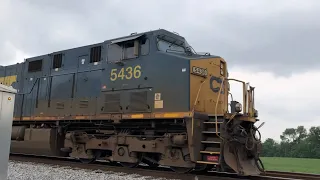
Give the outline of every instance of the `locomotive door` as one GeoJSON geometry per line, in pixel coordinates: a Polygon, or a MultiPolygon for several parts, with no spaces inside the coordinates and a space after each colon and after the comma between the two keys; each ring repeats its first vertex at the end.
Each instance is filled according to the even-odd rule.
{"type": "Polygon", "coordinates": [[[35,116],[47,116],[48,112],[48,104],[49,106],[48,99],[48,94],[50,78],[48,77],[43,77],[38,79],[38,82],[36,86],[38,90],[37,91],[36,99],[35,112],[35,116]]]}
{"type": "Polygon", "coordinates": [[[24,79],[23,88],[23,105],[22,116],[27,117],[28,117],[32,116],[35,108],[36,102],[36,97],[38,89],[37,87],[39,82],[40,81],[36,79],[34,75],[29,75],[24,79]]]}
{"type": "Polygon", "coordinates": [[[63,75],[57,75],[52,77],[51,79],[49,91],[48,114],[51,116],[69,116],[71,115],[72,107],[72,102],[74,87],[75,78],[75,74],[67,74],[63,75]]]}
{"type": "Polygon", "coordinates": [[[82,72],[77,73],[75,89],[75,92],[73,102],[73,106],[71,106],[75,109],[72,111],[72,115],[82,116],[83,115],[95,115],[96,113],[96,108],[97,100],[100,94],[101,90],[101,77],[102,71],[103,70],[99,69],[98,70],[94,70],[82,72]]]}

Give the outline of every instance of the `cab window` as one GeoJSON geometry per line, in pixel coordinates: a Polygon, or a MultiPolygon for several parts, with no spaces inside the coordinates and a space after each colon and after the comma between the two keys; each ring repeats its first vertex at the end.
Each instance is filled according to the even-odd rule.
{"type": "Polygon", "coordinates": [[[170,42],[160,38],[157,38],[157,44],[158,50],[165,52],[171,51],[172,52],[185,53],[185,50],[183,46],[178,45],[173,42],[170,42]]]}
{"type": "MultiPolygon", "coordinates": [[[[108,46],[108,52],[107,56],[108,58],[108,62],[112,62],[130,59],[138,57],[135,54],[135,46],[134,48],[135,41],[133,40],[124,42],[119,43],[111,44],[108,46]]],[[[143,38],[138,41],[138,56],[141,55],[147,55],[149,52],[149,41],[147,38],[143,38]]]]}

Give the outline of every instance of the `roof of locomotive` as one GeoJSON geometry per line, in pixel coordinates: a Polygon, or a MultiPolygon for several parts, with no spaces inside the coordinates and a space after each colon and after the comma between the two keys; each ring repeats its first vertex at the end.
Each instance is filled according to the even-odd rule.
{"type": "MultiPolygon", "coordinates": [[[[148,35],[152,35],[156,36],[161,35],[165,35],[170,36],[183,42],[185,41],[185,38],[177,33],[168,31],[169,30],[163,29],[158,29],[156,30],[152,30],[139,33],[133,33],[129,35],[110,39],[100,42],[86,45],[82,46],[78,46],[73,48],[59,50],[57,51],[52,51],[51,53],[45,54],[40,55],[26,58],[22,63],[26,62],[30,60],[32,61],[32,60],[43,57],[48,55],[55,54],[66,51],[84,47],[91,47],[95,46],[102,45],[105,43],[109,43],[115,41],[132,37],[137,36],[148,35]]],[[[11,66],[11,65],[7,65],[6,67],[11,66]]],[[[4,67],[5,66],[1,66],[0,64],[0,67],[4,67]]],[[[17,64],[21,64],[19,63],[15,63],[17,64]]],[[[16,65],[15,64],[11,64],[14,65],[16,65]]]]}
{"type": "MultiPolygon", "coordinates": [[[[86,45],[82,46],[78,46],[73,48],[64,49],[56,51],[52,51],[51,53],[45,54],[40,55],[26,58],[23,63],[29,60],[40,58],[47,55],[54,54],[70,50],[76,49],[82,47],[87,47],[101,45],[104,43],[106,43],[117,40],[127,38],[134,36],[140,36],[145,34],[148,35],[158,35],[162,34],[169,35],[182,41],[186,40],[185,39],[185,38],[178,34],[164,29],[160,29],[156,30],[152,30],[144,32],[138,33],[133,33],[129,35],[110,39],[100,42],[86,45]]],[[[21,63],[17,63],[15,64],[19,64],[21,63]]],[[[14,65],[13,63],[12,65],[14,65]]],[[[8,66],[10,66],[9,64],[8,66]]]]}
{"type": "Polygon", "coordinates": [[[117,40],[124,39],[137,36],[141,36],[145,34],[147,35],[151,34],[149,35],[164,35],[162,34],[167,35],[172,36],[172,37],[180,40],[183,41],[185,40],[185,38],[177,33],[168,31],[169,30],[163,29],[157,29],[159,30],[154,30],[138,33],[133,33],[129,35],[115,38],[104,41],[105,42],[115,41],[117,40]]]}

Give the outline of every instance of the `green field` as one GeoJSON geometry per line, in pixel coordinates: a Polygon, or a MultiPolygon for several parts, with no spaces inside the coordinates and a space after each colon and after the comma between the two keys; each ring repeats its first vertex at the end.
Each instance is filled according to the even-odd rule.
{"type": "Polygon", "coordinates": [[[261,159],[264,165],[266,170],[284,171],[291,172],[298,172],[313,173],[320,174],[320,159],[316,159],[296,158],[289,158],[269,157],[263,157],[261,159]]]}

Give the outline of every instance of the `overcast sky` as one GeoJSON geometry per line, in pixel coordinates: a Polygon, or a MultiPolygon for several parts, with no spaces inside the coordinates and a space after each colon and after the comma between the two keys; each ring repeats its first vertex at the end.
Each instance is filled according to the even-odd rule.
{"type": "Polygon", "coordinates": [[[134,0],[104,0],[84,0],[80,1],[72,0],[65,1],[61,0],[52,1],[46,0],[0,0],[0,65],[6,65],[21,62],[28,57],[103,41],[110,38],[127,35],[133,32],[142,32],[162,28],[177,32],[186,38],[196,51],[205,52],[221,56],[227,60],[231,77],[240,78],[250,82],[256,89],[256,106],[259,110],[260,119],[266,123],[261,131],[264,139],[268,137],[279,139],[279,136],[286,127],[295,127],[299,125],[304,125],[308,128],[313,125],[319,126],[320,119],[317,105],[320,101],[320,88],[319,84],[320,74],[320,20],[320,1],[314,0],[284,0],[280,1],[272,0],[259,1],[251,0],[236,1],[198,0],[164,0],[158,1],[146,0],[142,1],[134,0]]]}

